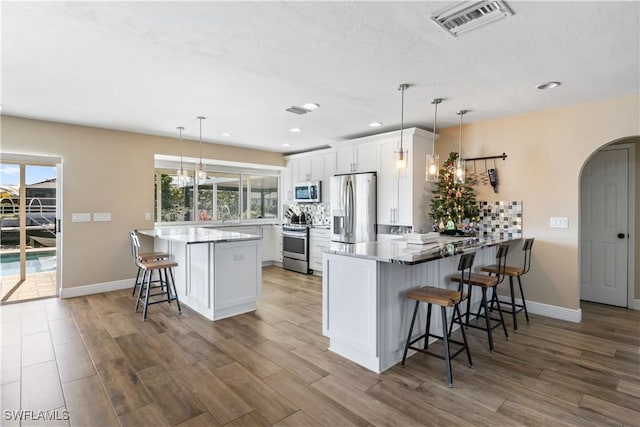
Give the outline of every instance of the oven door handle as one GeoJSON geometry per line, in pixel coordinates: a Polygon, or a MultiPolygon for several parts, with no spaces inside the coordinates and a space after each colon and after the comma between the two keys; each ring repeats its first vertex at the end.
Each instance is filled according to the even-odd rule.
{"type": "Polygon", "coordinates": [[[296,232],[291,232],[283,231],[282,234],[282,236],[292,237],[294,238],[307,239],[306,232],[305,234],[296,232]]]}

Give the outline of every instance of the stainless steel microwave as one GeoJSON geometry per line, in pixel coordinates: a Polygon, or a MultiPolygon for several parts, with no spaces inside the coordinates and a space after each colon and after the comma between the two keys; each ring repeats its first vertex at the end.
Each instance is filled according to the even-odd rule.
{"type": "Polygon", "coordinates": [[[321,181],[312,181],[310,182],[306,182],[296,183],[294,186],[294,200],[298,203],[314,203],[321,202],[321,181]]]}

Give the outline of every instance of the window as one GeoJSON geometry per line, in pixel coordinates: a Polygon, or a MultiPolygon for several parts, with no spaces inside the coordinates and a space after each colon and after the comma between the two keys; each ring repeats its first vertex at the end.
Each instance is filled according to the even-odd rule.
{"type": "Polygon", "coordinates": [[[166,156],[156,156],[155,201],[155,222],[212,221],[220,222],[249,220],[272,219],[278,218],[279,184],[280,168],[266,169],[248,168],[244,165],[234,166],[225,163],[220,165],[206,164],[207,178],[200,181],[196,180],[192,169],[186,180],[180,180],[176,171],[180,168],[180,162],[166,156]]]}
{"type": "Polygon", "coordinates": [[[243,195],[245,201],[244,205],[245,209],[243,213],[243,218],[249,219],[274,218],[278,218],[278,181],[277,177],[263,176],[246,176],[243,182],[243,195]],[[245,200],[248,196],[248,202],[245,200]]]}

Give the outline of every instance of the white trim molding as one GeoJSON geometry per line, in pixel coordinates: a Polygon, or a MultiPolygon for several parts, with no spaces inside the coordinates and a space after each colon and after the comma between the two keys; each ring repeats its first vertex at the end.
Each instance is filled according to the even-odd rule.
{"type": "MultiPolygon", "coordinates": [[[[540,315],[556,319],[568,321],[576,323],[580,323],[582,319],[582,312],[580,308],[576,309],[572,309],[531,301],[527,301],[527,313],[540,315]]],[[[511,302],[510,298],[506,298],[502,296],[500,298],[500,302],[502,306],[508,305],[510,308],[511,302]]],[[[522,300],[516,297],[515,300],[516,304],[522,304],[522,300]]]]}
{"type": "Polygon", "coordinates": [[[134,281],[134,277],[130,279],[125,279],[116,281],[93,284],[60,289],[60,298],[70,298],[94,294],[119,290],[124,289],[132,289],[134,281]]]}

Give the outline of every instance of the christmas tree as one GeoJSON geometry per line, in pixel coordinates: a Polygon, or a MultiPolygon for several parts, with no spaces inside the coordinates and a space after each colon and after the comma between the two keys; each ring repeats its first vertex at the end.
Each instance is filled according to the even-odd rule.
{"type": "Polygon", "coordinates": [[[437,187],[433,192],[434,196],[431,202],[431,209],[430,216],[434,219],[434,223],[439,230],[443,227],[439,224],[446,224],[451,220],[457,229],[461,229],[463,220],[467,219],[471,222],[476,222],[478,219],[478,207],[475,195],[468,176],[465,177],[465,182],[460,184],[454,183],[454,168],[455,162],[458,157],[458,153],[452,151],[439,172],[439,179],[437,183],[437,187]]]}

